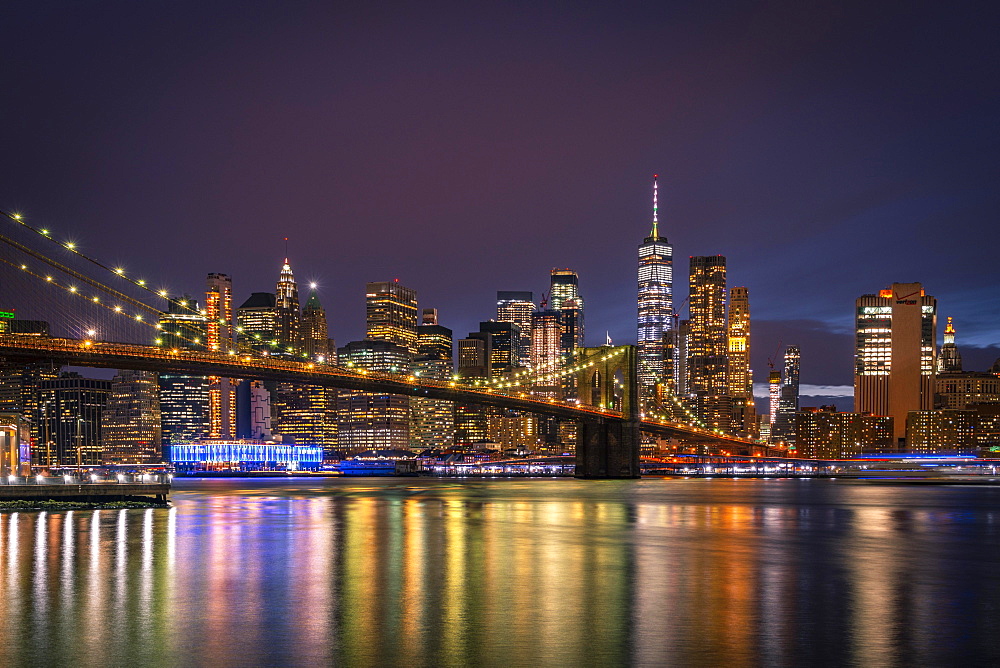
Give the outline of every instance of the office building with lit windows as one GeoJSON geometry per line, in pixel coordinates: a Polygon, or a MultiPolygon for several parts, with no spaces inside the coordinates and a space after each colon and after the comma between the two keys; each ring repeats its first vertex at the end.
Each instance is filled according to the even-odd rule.
{"type": "MultiPolygon", "coordinates": [[[[337,401],[338,450],[348,455],[367,450],[396,449],[406,450],[410,447],[410,404],[408,396],[368,392],[339,391],[337,401]]],[[[349,343],[338,349],[339,363],[344,366],[397,374],[409,373],[411,365],[411,353],[407,348],[385,340],[366,339],[349,343]]]]}
{"type": "Polygon", "coordinates": [[[934,401],[936,358],[935,360],[937,303],[935,298],[926,294],[920,283],[895,283],[876,294],[863,295],[856,300],[855,412],[891,416],[894,420],[894,436],[898,441],[905,438],[908,412],[932,410],[934,401]]]}
{"type": "Polygon", "coordinates": [[[155,373],[147,371],[119,370],[112,379],[103,416],[103,444],[102,459],[104,464],[155,464],[163,461],[161,442],[161,418],[158,381],[155,373]]]}
{"type": "Polygon", "coordinates": [[[519,328],[521,335],[518,350],[518,357],[517,366],[528,367],[531,362],[531,318],[535,308],[533,300],[533,293],[529,291],[497,291],[497,322],[506,322],[516,324],[519,328]]]}
{"type": "Polygon", "coordinates": [[[398,279],[393,281],[366,283],[366,305],[367,339],[388,341],[406,349],[414,356],[417,351],[417,300],[416,291],[399,284],[398,279]]]}
{"type": "Polygon", "coordinates": [[[579,292],[579,278],[577,273],[569,269],[552,269],[550,279],[550,292],[548,300],[548,309],[558,313],[561,328],[560,343],[561,352],[566,355],[571,355],[575,349],[584,345],[584,301],[579,292]]]}
{"type": "Polygon", "coordinates": [[[673,248],[666,237],[660,235],[658,225],[657,178],[654,174],[653,189],[653,218],[651,232],[638,247],[638,329],[637,346],[638,380],[641,399],[647,403],[653,398],[655,385],[664,382],[674,373],[672,361],[666,354],[667,337],[673,322],[673,297],[672,290],[673,248]]]}
{"type": "Polygon", "coordinates": [[[265,292],[254,292],[236,309],[237,335],[241,344],[257,351],[272,354],[281,350],[278,333],[278,314],[276,306],[276,298],[274,294],[265,292]]]}
{"type": "Polygon", "coordinates": [[[733,433],[746,438],[755,438],[757,434],[756,410],[753,394],[753,380],[750,365],[750,312],[748,291],[747,287],[733,287],[730,292],[730,299],[728,329],[728,389],[733,401],[732,422],[731,426],[733,433]]]}
{"type": "MultiPolygon", "coordinates": [[[[547,373],[557,370],[562,359],[561,337],[562,333],[560,312],[548,309],[541,309],[534,312],[532,316],[531,353],[531,365],[535,372],[536,377],[543,376],[547,373]]],[[[558,398],[561,394],[561,387],[558,379],[546,379],[538,382],[532,390],[536,395],[553,398],[558,398]]]]}
{"type": "Polygon", "coordinates": [[[480,323],[479,333],[490,334],[491,345],[489,365],[491,377],[500,377],[510,374],[518,365],[521,335],[520,327],[513,323],[489,321],[480,323]]]}
{"type": "MultiPolygon", "coordinates": [[[[209,401],[208,380],[205,376],[159,373],[158,378],[162,446],[191,442],[205,438],[209,435],[209,401]]],[[[199,310],[199,304],[188,295],[180,299],[170,300],[167,312],[161,314],[158,325],[157,344],[170,349],[187,349],[204,350],[207,345],[207,316],[199,310]]]]}
{"type": "Polygon", "coordinates": [[[319,363],[336,364],[336,347],[333,339],[329,337],[329,329],[326,316],[326,311],[320,302],[316,290],[312,289],[302,311],[302,315],[300,331],[300,346],[304,354],[311,359],[319,363]]]}
{"type": "MultiPolygon", "coordinates": [[[[417,355],[413,363],[413,373],[421,377],[439,380],[450,380],[454,374],[453,361],[453,330],[438,324],[436,309],[424,309],[423,323],[417,327],[417,355]]],[[[454,403],[421,397],[411,397],[412,426],[411,438],[415,450],[443,449],[451,446],[454,442],[455,429],[454,422],[454,403]]]]}
{"type": "Polygon", "coordinates": [[[84,378],[76,373],[64,372],[58,379],[42,381],[40,391],[40,410],[42,418],[41,430],[45,437],[42,443],[37,446],[38,456],[36,460],[42,466],[96,466],[102,464],[103,438],[103,415],[111,388],[110,380],[84,378]]]}
{"type": "Polygon", "coordinates": [[[693,396],[699,417],[711,428],[729,432],[731,424],[732,402],[728,392],[728,339],[726,315],[726,258],[720,255],[712,256],[694,256],[690,257],[688,357],[687,361],[688,391],[693,396]]]}
{"type": "MultiPolygon", "coordinates": [[[[44,435],[40,432],[41,418],[39,411],[40,403],[40,386],[43,381],[59,378],[60,366],[52,363],[38,362],[11,362],[0,359],[0,412],[20,414],[33,442],[41,443],[44,435]]],[[[49,326],[47,322],[34,320],[23,320],[4,317],[0,319],[0,333],[40,336],[49,336],[49,326]]]]}
{"type": "MultiPolygon", "coordinates": [[[[232,327],[233,317],[232,292],[232,280],[227,274],[212,273],[207,276],[205,316],[206,320],[206,341],[209,350],[220,351],[231,350],[234,344],[232,327]]],[[[236,410],[235,383],[233,379],[209,375],[208,380],[209,408],[209,434],[211,438],[233,438],[236,433],[236,410]]]]}
{"type": "Polygon", "coordinates": [[[910,411],[907,416],[906,429],[906,452],[921,454],[958,454],[971,455],[976,454],[977,446],[975,435],[976,419],[976,411],[964,410],[940,409],[942,410],[910,411]]]}
{"type": "Polygon", "coordinates": [[[835,411],[835,406],[825,406],[817,408],[807,408],[795,415],[794,420],[796,456],[811,459],[844,459],[866,454],[886,454],[895,451],[895,441],[893,437],[893,419],[889,417],[835,411]]]}
{"type": "Polygon", "coordinates": [[[784,355],[784,372],[779,394],[777,416],[772,428],[772,441],[789,443],[794,441],[795,436],[794,417],[799,410],[799,398],[800,350],[798,346],[787,346],[784,355]]]}

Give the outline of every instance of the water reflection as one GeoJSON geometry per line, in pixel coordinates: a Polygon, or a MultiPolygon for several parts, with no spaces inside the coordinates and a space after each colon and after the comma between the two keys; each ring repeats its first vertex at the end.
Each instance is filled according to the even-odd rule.
{"type": "Polygon", "coordinates": [[[999,662],[995,639],[1000,628],[996,489],[876,489],[821,481],[643,481],[637,482],[392,480],[309,482],[182,481],[171,509],[0,514],[0,629],[0,665],[74,664],[441,665],[800,665],[805,663],[895,665],[999,662]]]}

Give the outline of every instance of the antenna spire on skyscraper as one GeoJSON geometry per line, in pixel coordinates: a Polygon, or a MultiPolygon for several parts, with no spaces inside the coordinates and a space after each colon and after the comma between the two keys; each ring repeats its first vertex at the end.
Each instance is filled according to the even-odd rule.
{"type": "Polygon", "coordinates": [[[658,174],[653,174],[653,210],[652,231],[651,236],[654,238],[658,237],[658,182],[657,184],[658,174]]]}

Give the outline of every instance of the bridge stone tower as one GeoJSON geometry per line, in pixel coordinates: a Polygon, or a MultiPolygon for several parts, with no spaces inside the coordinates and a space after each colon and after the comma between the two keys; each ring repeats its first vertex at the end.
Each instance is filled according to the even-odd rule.
{"type": "Polygon", "coordinates": [[[598,417],[579,419],[576,453],[576,478],[640,478],[639,458],[640,430],[636,347],[629,345],[616,347],[578,348],[580,357],[593,357],[593,366],[587,365],[577,373],[578,396],[580,404],[606,408],[622,413],[626,420],[598,417]]]}

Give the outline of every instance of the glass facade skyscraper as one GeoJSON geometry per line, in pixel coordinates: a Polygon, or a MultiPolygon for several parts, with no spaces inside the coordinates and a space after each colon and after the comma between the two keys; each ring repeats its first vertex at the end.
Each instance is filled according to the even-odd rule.
{"type": "Polygon", "coordinates": [[[688,342],[688,392],[694,396],[700,416],[711,428],[729,432],[731,422],[731,400],[728,394],[728,344],[725,297],[726,293],[726,258],[720,255],[712,256],[691,256],[690,261],[689,323],[690,331],[688,342]]]}
{"type": "Polygon", "coordinates": [[[519,344],[517,365],[523,367],[531,366],[531,318],[534,310],[533,293],[529,291],[497,291],[497,322],[515,323],[520,329],[521,335],[519,344]]]}
{"type": "Polygon", "coordinates": [[[637,346],[638,378],[640,393],[646,401],[653,396],[653,391],[657,383],[666,381],[674,372],[672,361],[666,353],[667,344],[666,335],[671,328],[673,315],[672,272],[672,247],[667,238],[659,234],[658,223],[657,180],[654,174],[653,189],[653,219],[651,232],[638,247],[638,329],[637,346]]]}
{"type": "MultiPolygon", "coordinates": [[[[208,379],[204,376],[199,376],[159,373],[158,378],[160,404],[162,447],[185,443],[209,437],[209,396],[208,379]]],[[[157,343],[167,348],[180,348],[205,349],[207,334],[207,316],[198,310],[198,303],[186,295],[182,299],[169,301],[168,310],[160,316],[157,343]]]]}
{"type": "Polygon", "coordinates": [[[366,339],[389,341],[405,348],[412,354],[417,353],[417,299],[415,290],[405,287],[396,280],[384,282],[367,282],[366,299],[366,314],[367,330],[366,339]]]}

